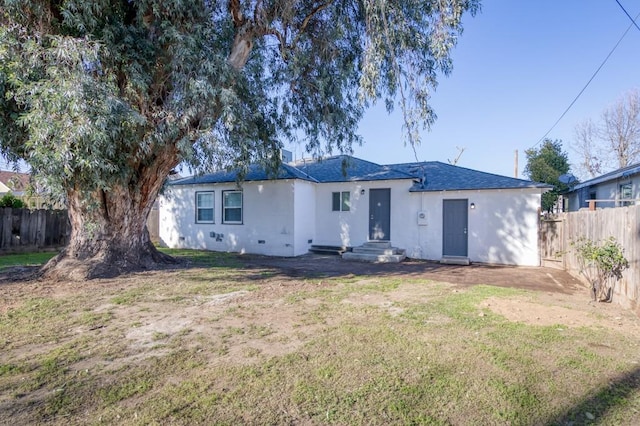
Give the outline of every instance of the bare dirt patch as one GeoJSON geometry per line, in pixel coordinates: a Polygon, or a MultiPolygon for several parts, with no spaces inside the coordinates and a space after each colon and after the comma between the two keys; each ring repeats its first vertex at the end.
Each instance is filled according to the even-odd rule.
{"type": "Polygon", "coordinates": [[[537,294],[533,297],[525,299],[521,298],[499,298],[491,297],[481,303],[480,307],[488,309],[512,321],[520,322],[531,325],[547,326],[558,325],[569,327],[584,327],[607,328],[628,335],[640,338],[640,320],[633,312],[623,309],[617,305],[590,301],[582,291],[571,295],[537,294]]]}

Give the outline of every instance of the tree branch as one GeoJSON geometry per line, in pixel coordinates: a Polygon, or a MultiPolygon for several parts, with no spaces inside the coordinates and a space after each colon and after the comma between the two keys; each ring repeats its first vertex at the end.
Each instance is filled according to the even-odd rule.
{"type": "Polygon", "coordinates": [[[292,45],[294,47],[301,36],[305,31],[311,19],[317,14],[328,7],[332,4],[334,0],[329,0],[326,2],[320,4],[313,9],[303,20],[298,33],[292,45]]]}
{"type": "Polygon", "coordinates": [[[240,0],[229,0],[229,10],[235,27],[242,27],[246,21],[243,16],[240,3],[240,0]]]}
{"type": "Polygon", "coordinates": [[[330,0],[325,3],[323,3],[314,8],[304,19],[301,26],[300,27],[298,36],[305,31],[310,21],[316,14],[325,9],[333,3],[333,0],[330,0]]]}

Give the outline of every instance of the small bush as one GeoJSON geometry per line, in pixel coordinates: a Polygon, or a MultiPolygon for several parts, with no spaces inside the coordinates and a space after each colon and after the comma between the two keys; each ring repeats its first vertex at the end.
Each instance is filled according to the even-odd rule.
{"type": "Polygon", "coordinates": [[[581,272],[587,279],[591,285],[592,294],[593,300],[610,302],[615,284],[615,282],[622,278],[622,272],[629,267],[629,262],[624,256],[624,250],[614,237],[609,238],[600,244],[596,244],[592,240],[582,237],[576,242],[572,243],[576,250],[580,264],[581,272]]]}
{"type": "Polygon", "coordinates": [[[1,198],[0,199],[0,207],[20,208],[24,208],[25,206],[24,202],[19,198],[18,198],[11,193],[7,193],[1,198]]]}

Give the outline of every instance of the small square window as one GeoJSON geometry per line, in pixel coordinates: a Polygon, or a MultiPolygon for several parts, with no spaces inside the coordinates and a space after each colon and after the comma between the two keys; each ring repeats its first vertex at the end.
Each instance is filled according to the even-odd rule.
{"type": "Polygon", "coordinates": [[[214,223],[214,191],[208,192],[196,192],[196,223],[214,223]]]}
{"type": "Polygon", "coordinates": [[[223,223],[234,224],[242,224],[242,191],[223,191],[223,223]]]}
{"type": "Polygon", "coordinates": [[[342,192],[332,192],[332,211],[350,211],[350,192],[346,191],[342,192]]]}
{"type": "Polygon", "coordinates": [[[632,185],[631,183],[627,183],[625,184],[621,184],[620,187],[620,205],[622,206],[626,206],[633,205],[635,201],[632,201],[633,195],[632,189],[632,185]]]}

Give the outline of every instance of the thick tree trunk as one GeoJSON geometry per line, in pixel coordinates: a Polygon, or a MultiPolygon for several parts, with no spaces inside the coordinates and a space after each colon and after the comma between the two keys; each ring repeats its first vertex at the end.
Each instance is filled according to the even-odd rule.
{"type": "Polygon", "coordinates": [[[77,185],[67,191],[67,204],[71,226],[71,234],[68,246],[42,269],[47,278],[79,280],[114,276],[127,272],[154,268],[162,264],[175,263],[173,258],[158,251],[151,243],[146,225],[149,213],[165,178],[177,160],[167,157],[159,166],[140,168],[137,176],[120,185],[115,185],[108,191],[90,191],[77,185]]]}

